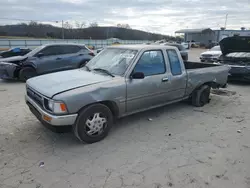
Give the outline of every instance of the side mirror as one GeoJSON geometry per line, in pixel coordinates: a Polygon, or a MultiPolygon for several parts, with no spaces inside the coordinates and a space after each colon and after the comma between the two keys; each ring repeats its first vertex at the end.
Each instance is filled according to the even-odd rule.
{"type": "Polygon", "coordinates": [[[142,72],[136,72],[132,74],[131,77],[131,78],[136,79],[144,79],[145,77],[144,73],[142,72]]]}
{"type": "Polygon", "coordinates": [[[44,56],[44,54],[43,53],[39,53],[35,56],[40,57],[44,56]]]}

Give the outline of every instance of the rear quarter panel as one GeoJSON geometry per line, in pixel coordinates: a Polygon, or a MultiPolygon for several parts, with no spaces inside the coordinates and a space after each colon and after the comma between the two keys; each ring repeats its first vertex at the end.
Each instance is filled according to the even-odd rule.
{"type": "Polygon", "coordinates": [[[187,70],[187,74],[188,78],[187,85],[186,95],[190,95],[193,91],[193,90],[197,88],[205,83],[209,83],[213,82],[221,86],[225,85],[227,82],[228,74],[230,67],[228,66],[218,66],[214,67],[210,67],[195,69],[189,69],[187,70]]]}

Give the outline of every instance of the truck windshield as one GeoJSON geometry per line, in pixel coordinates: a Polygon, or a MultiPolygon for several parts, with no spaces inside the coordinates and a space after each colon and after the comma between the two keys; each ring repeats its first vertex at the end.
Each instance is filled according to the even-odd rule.
{"type": "Polygon", "coordinates": [[[136,50],[125,49],[113,48],[109,48],[102,51],[101,51],[99,55],[95,57],[87,63],[86,67],[87,66],[89,70],[99,69],[103,69],[114,75],[118,75],[120,76],[124,75],[125,72],[128,67],[134,58],[138,51],[136,50]]]}

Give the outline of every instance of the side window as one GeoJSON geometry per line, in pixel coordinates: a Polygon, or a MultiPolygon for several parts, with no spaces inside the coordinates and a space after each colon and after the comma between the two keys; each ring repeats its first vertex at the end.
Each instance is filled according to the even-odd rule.
{"type": "Polygon", "coordinates": [[[66,46],[62,46],[63,54],[71,54],[79,52],[81,49],[79,46],[69,45],[64,45],[66,46]]]}
{"type": "Polygon", "coordinates": [[[134,69],[134,72],[143,72],[145,76],[147,76],[161,74],[165,73],[166,71],[165,63],[163,55],[161,50],[155,50],[153,51],[147,51],[143,53],[136,65],[134,69]]]}
{"type": "Polygon", "coordinates": [[[181,65],[178,55],[175,50],[167,50],[167,52],[169,60],[171,71],[173,76],[174,75],[180,75],[182,74],[181,65]]]}
{"type": "Polygon", "coordinates": [[[43,56],[47,56],[58,55],[62,54],[61,47],[59,46],[50,46],[48,47],[47,47],[41,51],[39,51],[45,55],[43,56]]]}

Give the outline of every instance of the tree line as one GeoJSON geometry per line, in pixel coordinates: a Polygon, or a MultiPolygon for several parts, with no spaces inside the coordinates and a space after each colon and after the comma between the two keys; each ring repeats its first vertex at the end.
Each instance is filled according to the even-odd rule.
{"type": "Polygon", "coordinates": [[[119,24],[115,27],[100,27],[96,22],[90,23],[87,27],[84,22],[75,22],[75,26],[67,22],[64,23],[62,28],[51,25],[46,24],[42,24],[35,22],[31,22],[27,24],[23,23],[14,25],[10,25],[0,26],[0,36],[18,36],[22,37],[45,38],[61,39],[64,36],[65,39],[99,39],[118,38],[124,40],[159,40],[163,39],[175,41],[177,40],[181,40],[180,38],[176,38],[171,36],[158,34],[156,33],[151,33],[143,31],[133,29],[127,24],[119,24]]]}

